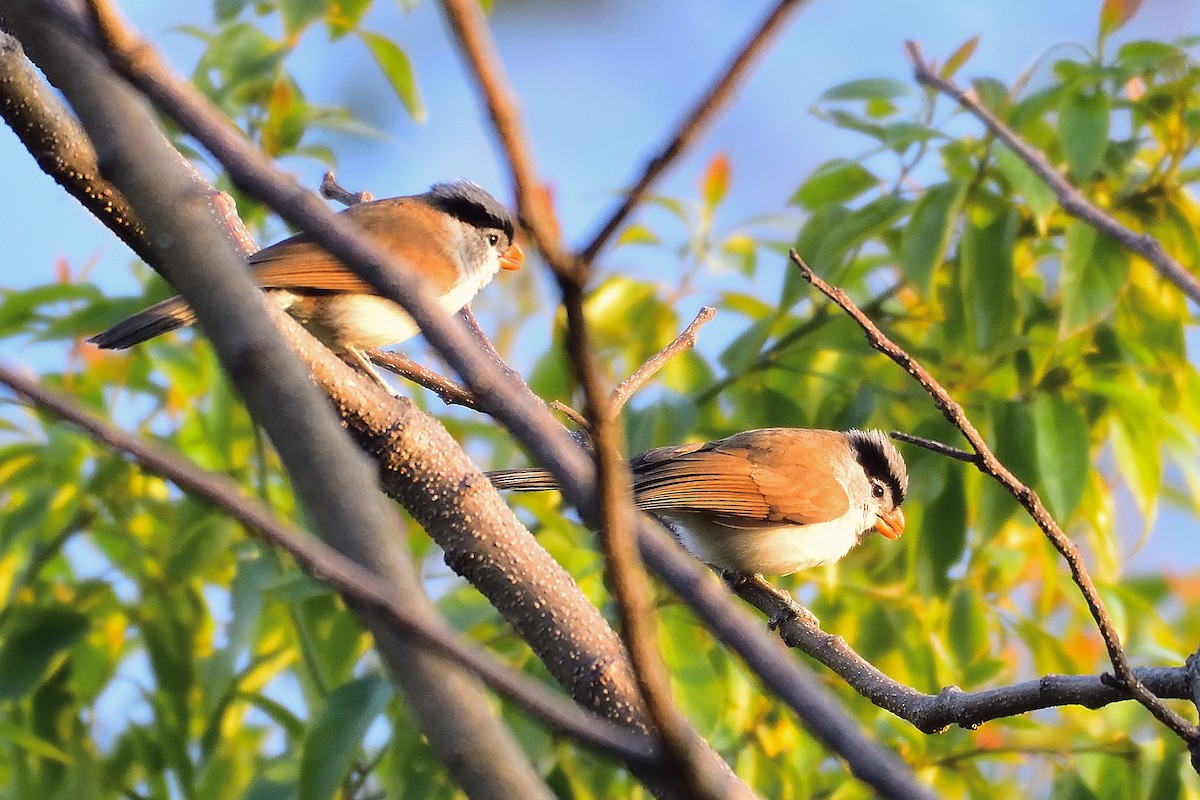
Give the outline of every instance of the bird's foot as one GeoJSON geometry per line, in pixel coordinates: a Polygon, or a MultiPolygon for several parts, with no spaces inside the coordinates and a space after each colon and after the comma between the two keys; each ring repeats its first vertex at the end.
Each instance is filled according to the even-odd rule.
{"type": "Polygon", "coordinates": [[[789,597],[785,602],[785,606],[773,614],[768,619],[768,630],[775,631],[783,624],[795,619],[807,626],[819,628],[820,624],[819,619],[808,609],[789,597]]]}
{"type": "Polygon", "coordinates": [[[393,397],[400,397],[401,395],[393,388],[388,384],[366,355],[359,350],[346,347],[345,354],[350,362],[371,378],[387,393],[393,397]]]}

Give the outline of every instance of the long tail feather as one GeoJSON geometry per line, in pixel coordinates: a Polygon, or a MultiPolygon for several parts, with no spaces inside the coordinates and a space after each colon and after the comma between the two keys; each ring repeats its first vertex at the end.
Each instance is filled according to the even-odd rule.
{"type": "Polygon", "coordinates": [[[88,340],[103,349],[124,349],[173,330],[192,324],[195,320],[195,314],[182,297],[176,296],[163,301],[125,319],[88,340]]]}
{"type": "Polygon", "coordinates": [[[548,471],[540,469],[515,469],[486,472],[485,474],[497,489],[517,491],[545,491],[559,488],[557,483],[548,471]]]}

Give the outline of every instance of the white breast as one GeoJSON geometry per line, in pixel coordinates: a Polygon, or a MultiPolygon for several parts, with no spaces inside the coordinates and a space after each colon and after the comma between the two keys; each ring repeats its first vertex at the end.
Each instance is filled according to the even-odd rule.
{"type": "Polygon", "coordinates": [[[694,514],[666,514],[683,546],[700,560],[718,567],[748,574],[786,575],[840,559],[859,541],[862,530],[867,527],[862,514],[851,511],[835,520],[809,525],[783,525],[768,527],[732,528],[694,514]]]}
{"type": "MultiPolygon", "coordinates": [[[[314,336],[336,351],[340,350],[339,342],[350,342],[360,349],[383,347],[404,341],[415,335],[419,330],[412,318],[398,305],[377,295],[341,293],[325,295],[320,304],[313,304],[310,298],[284,290],[275,290],[270,293],[283,309],[297,318],[314,336]]],[[[485,267],[470,274],[449,291],[438,298],[439,305],[449,314],[455,313],[467,304],[495,274],[499,267],[498,259],[492,257],[493,268],[485,267]]]]}

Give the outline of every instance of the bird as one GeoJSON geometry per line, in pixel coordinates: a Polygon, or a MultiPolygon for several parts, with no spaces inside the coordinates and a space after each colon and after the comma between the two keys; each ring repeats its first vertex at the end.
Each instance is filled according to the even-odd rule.
{"type": "MultiPolygon", "coordinates": [[[[502,204],[477,184],[462,180],[435,184],[425,193],[358,203],[339,213],[371,236],[385,251],[400,258],[423,278],[446,312],[452,314],[463,308],[500,269],[519,270],[525,256],[516,240],[512,218],[502,204]]],[[[417,334],[418,326],[400,306],[380,296],[373,288],[302,232],[262,249],[247,258],[254,279],[268,296],[334,352],[344,354],[388,391],[392,391],[361,351],[401,342],[417,334]]],[[[87,340],[103,349],[123,349],[195,322],[195,313],[182,297],[174,296],[135,314],[87,340]]]]}
{"type": "MultiPolygon", "coordinates": [[[[629,461],[635,505],[663,519],[685,548],[702,561],[718,569],[742,575],[786,575],[840,559],[872,531],[892,540],[901,537],[906,523],[900,506],[908,492],[908,474],[903,458],[882,431],[768,428],[745,431],[714,441],[656,448],[638,454],[629,461]]],[[[493,485],[500,490],[535,491],[558,488],[547,470],[517,469],[486,472],[493,485]]]]}

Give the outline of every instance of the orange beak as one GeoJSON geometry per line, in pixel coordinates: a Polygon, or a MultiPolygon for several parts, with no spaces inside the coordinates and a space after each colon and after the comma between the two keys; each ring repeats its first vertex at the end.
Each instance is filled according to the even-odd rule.
{"type": "Polygon", "coordinates": [[[902,511],[898,506],[879,518],[873,528],[875,530],[883,536],[892,540],[898,539],[903,533],[905,526],[905,519],[902,511]]]}
{"type": "Polygon", "coordinates": [[[500,264],[503,269],[508,270],[518,270],[524,262],[524,255],[523,251],[517,243],[513,241],[500,258],[500,264]]]}

